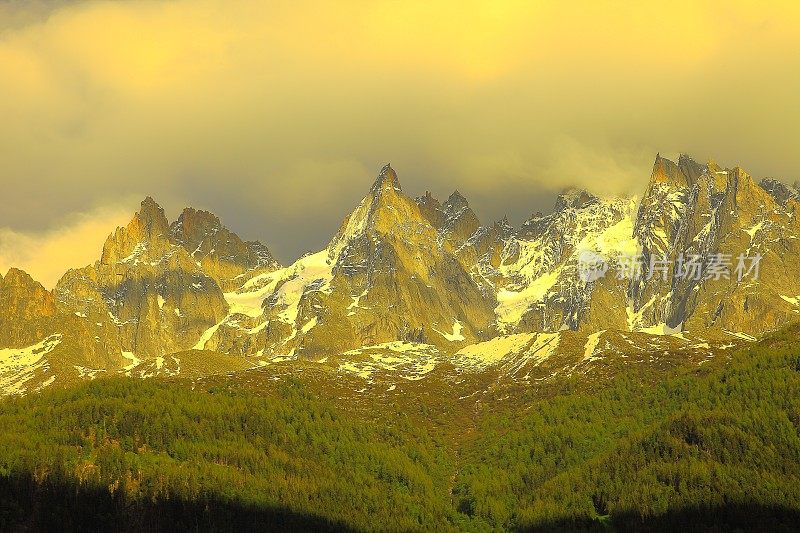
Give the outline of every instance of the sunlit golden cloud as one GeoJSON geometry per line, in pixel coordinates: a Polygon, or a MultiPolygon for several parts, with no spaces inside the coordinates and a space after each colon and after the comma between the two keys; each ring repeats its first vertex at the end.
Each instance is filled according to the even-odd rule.
{"type": "Polygon", "coordinates": [[[605,194],[642,192],[655,152],[685,152],[793,181],[800,173],[794,146],[800,135],[800,57],[800,9],[792,2],[674,2],[669,4],[614,2],[257,2],[209,0],[0,3],[0,189],[3,193],[0,226],[15,234],[48,234],[71,212],[90,212],[99,205],[118,205],[117,197],[153,196],[175,210],[186,204],[212,209],[244,237],[264,239],[284,262],[324,244],[383,163],[391,160],[409,194],[430,190],[442,197],[459,188],[486,221],[508,214],[517,224],[533,211],[547,209],[556,190],[575,184],[605,194]]]}
{"type": "Polygon", "coordinates": [[[43,232],[17,232],[7,228],[0,228],[0,275],[5,275],[11,266],[23,269],[48,288],[52,288],[65,271],[65,265],[84,265],[95,261],[110,229],[125,224],[130,220],[131,212],[127,208],[106,206],[86,213],[73,214],[61,220],[58,226],[43,232]]]}

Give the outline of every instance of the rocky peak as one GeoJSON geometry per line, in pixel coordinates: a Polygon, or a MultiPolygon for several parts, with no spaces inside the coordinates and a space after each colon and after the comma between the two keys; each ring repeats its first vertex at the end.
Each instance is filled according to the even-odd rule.
{"type": "Polygon", "coordinates": [[[4,278],[0,278],[0,346],[22,346],[38,340],[42,334],[41,327],[37,322],[44,318],[52,317],[56,314],[55,299],[52,294],[25,272],[15,268],[11,268],[4,278]]]}
{"type": "Polygon", "coordinates": [[[557,213],[566,209],[580,209],[599,202],[599,198],[591,194],[585,190],[573,187],[567,189],[560,194],[557,199],[555,209],[557,213]]]}
{"type": "Polygon", "coordinates": [[[124,228],[119,228],[108,237],[104,245],[101,261],[104,264],[112,264],[127,258],[135,259],[132,255],[138,256],[147,253],[157,256],[170,246],[169,239],[169,224],[162,207],[149,196],[142,201],[140,210],[133,217],[130,223],[124,228]]]}
{"type": "Polygon", "coordinates": [[[201,241],[207,237],[216,233],[222,228],[221,220],[215,215],[210,212],[187,207],[182,212],[177,220],[170,228],[170,233],[173,238],[180,243],[195,244],[201,241]]]}
{"type": "Polygon", "coordinates": [[[12,295],[17,301],[34,302],[34,305],[43,315],[50,316],[55,313],[54,299],[50,291],[47,291],[42,284],[35,280],[26,271],[11,267],[4,278],[0,278],[0,290],[6,296],[12,295]]]}
{"type": "Polygon", "coordinates": [[[442,206],[443,210],[444,221],[440,232],[444,239],[450,242],[457,247],[461,245],[471,237],[480,228],[480,222],[478,218],[470,207],[466,198],[456,190],[450,196],[442,206]]]}
{"type": "MultiPolygon", "coordinates": [[[[706,165],[699,165],[686,156],[681,156],[676,165],[658,156],[652,182],[640,205],[634,230],[643,252],[643,265],[653,256],[667,256],[674,262],[677,257],[698,256],[706,263],[718,252],[734,257],[741,253],[766,255],[771,247],[780,242],[781,254],[794,244],[786,236],[791,230],[786,217],[790,212],[782,201],[791,202],[791,190],[775,180],[763,180],[760,187],[742,167],[726,168],[710,160],[706,165]]],[[[635,313],[645,317],[643,324],[649,326],[664,322],[668,327],[703,328],[715,322],[732,331],[748,331],[753,320],[765,320],[765,316],[755,317],[752,295],[745,292],[753,285],[733,280],[732,287],[696,280],[677,277],[674,265],[668,279],[641,279],[631,283],[629,293],[635,313]],[[645,316],[639,312],[646,308],[645,316]]],[[[794,294],[793,283],[785,280],[775,284],[788,294],[794,294]]],[[[778,268],[772,275],[776,280],[783,276],[784,268],[778,268]]]]}
{"type": "Polygon", "coordinates": [[[276,260],[267,246],[259,241],[246,241],[245,244],[255,256],[258,262],[259,266],[264,266],[273,268],[277,268],[281,265],[276,260]]]}
{"type": "Polygon", "coordinates": [[[152,197],[148,196],[141,203],[140,211],[135,216],[135,220],[138,220],[145,235],[151,239],[167,235],[169,224],[162,207],[154,201],[152,197]]]}
{"type": "Polygon", "coordinates": [[[385,191],[399,192],[402,191],[396,172],[392,168],[390,164],[386,164],[381,170],[372,187],[371,191],[374,196],[379,196],[385,191]]]}
{"type": "Polygon", "coordinates": [[[786,205],[790,199],[800,200],[800,193],[795,187],[791,187],[773,178],[765,178],[759,181],[759,186],[772,196],[777,202],[783,205],[786,205]]]}
{"type": "Polygon", "coordinates": [[[426,191],[424,195],[420,196],[415,199],[418,205],[430,205],[437,206],[441,207],[441,203],[434,197],[430,191],[426,191]]]}
{"type": "Polygon", "coordinates": [[[515,230],[508,220],[507,216],[504,216],[501,220],[494,222],[494,229],[501,235],[506,236],[510,236],[514,234],[515,230]]]}
{"type": "Polygon", "coordinates": [[[706,164],[701,164],[685,153],[680,153],[676,163],[657,154],[650,180],[650,190],[654,185],[665,184],[675,188],[683,188],[690,187],[697,183],[705,176],[710,176],[720,182],[726,181],[726,172],[713,161],[710,161],[706,164]]]}
{"type": "Polygon", "coordinates": [[[456,189],[448,198],[444,204],[443,203],[443,208],[446,213],[456,213],[464,209],[469,207],[467,199],[456,189]]]}
{"type": "Polygon", "coordinates": [[[650,180],[650,188],[659,184],[666,184],[681,188],[689,186],[690,182],[678,166],[672,161],[662,157],[660,153],[656,156],[650,180]]]}
{"type": "Polygon", "coordinates": [[[31,276],[22,270],[12,267],[11,267],[4,278],[0,273],[0,283],[7,287],[17,287],[29,285],[35,282],[31,276]]]}
{"type": "Polygon", "coordinates": [[[352,242],[360,239],[368,234],[388,235],[397,233],[401,226],[409,231],[420,223],[430,227],[430,223],[423,214],[418,204],[402,192],[396,173],[388,163],[382,168],[370,189],[370,193],[365,196],[359,204],[345,219],[328,247],[329,258],[335,263],[343,249],[352,242]]]}
{"type": "Polygon", "coordinates": [[[704,173],[708,172],[710,167],[715,164],[711,161],[706,165],[701,164],[696,161],[687,154],[681,153],[679,156],[677,165],[682,174],[687,177],[690,183],[695,183],[704,173]]]}
{"type": "Polygon", "coordinates": [[[225,290],[232,290],[263,269],[273,269],[279,267],[266,245],[256,241],[245,242],[237,235],[224,226],[218,216],[206,211],[187,207],[170,227],[170,234],[173,242],[183,247],[195,261],[199,261],[204,272],[213,278],[225,290]]]}
{"type": "Polygon", "coordinates": [[[444,214],[442,204],[428,191],[426,191],[425,195],[416,198],[415,201],[423,215],[437,230],[441,229],[444,222],[444,214]]]}

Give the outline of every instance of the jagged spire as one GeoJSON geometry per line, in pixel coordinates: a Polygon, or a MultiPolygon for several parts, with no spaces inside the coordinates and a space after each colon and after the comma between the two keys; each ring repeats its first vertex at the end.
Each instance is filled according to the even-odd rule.
{"type": "Polygon", "coordinates": [[[364,234],[367,228],[374,227],[377,214],[386,211],[381,207],[390,206],[396,203],[402,203],[412,201],[404,196],[395,170],[387,162],[381,169],[368,194],[356,208],[345,220],[336,235],[328,245],[328,254],[329,260],[336,261],[339,253],[352,240],[364,234]]]}
{"type": "MultiPolygon", "coordinates": [[[[658,183],[671,183],[680,186],[687,186],[688,180],[677,164],[669,159],[662,157],[659,152],[655,159],[650,181],[651,185],[658,183]]],[[[679,158],[679,162],[683,156],[683,154],[679,158]]]]}
{"type": "Polygon", "coordinates": [[[556,202],[556,212],[567,208],[580,208],[598,202],[598,198],[587,191],[577,187],[568,187],[562,191],[559,195],[556,202]]]}
{"type": "Polygon", "coordinates": [[[218,216],[206,210],[200,210],[190,207],[185,207],[178,218],[179,221],[191,218],[208,225],[221,225],[221,222],[218,216]]]}
{"type": "Polygon", "coordinates": [[[421,206],[431,206],[437,209],[441,207],[441,205],[438,200],[434,197],[430,191],[426,191],[424,195],[418,197],[414,199],[416,203],[421,206]]]}
{"type": "Polygon", "coordinates": [[[457,189],[449,196],[448,200],[451,201],[462,201],[467,204],[467,200],[457,189]]]}
{"type": "Polygon", "coordinates": [[[170,226],[169,231],[172,238],[179,243],[183,244],[187,248],[189,252],[193,252],[200,244],[205,239],[219,232],[223,227],[219,218],[211,212],[195,209],[187,206],[181,213],[176,221],[170,226]]]}
{"type": "Polygon", "coordinates": [[[402,191],[396,172],[388,162],[381,170],[376,180],[371,189],[374,194],[386,189],[390,188],[396,191],[402,191]]]}
{"type": "Polygon", "coordinates": [[[208,211],[195,209],[190,207],[186,207],[179,216],[175,223],[171,226],[171,234],[178,238],[196,234],[205,235],[222,228],[221,220],[214,214],[208,211]]]}
{"type": "Polygon", "coordinates": [[[44,288],[41,283],[37,281],[25,271],[11,266],[4,278],[0,278],[0,301],[4,302],[5,310],[0,305],[0,338],[3,337],[4,330],[15,326],[22,327],[26,319],[30,319],[42,316],[51,316],[55,314],[55,301],[52,293],[44,288]],[[12,323],[3,323],[3,310],[10,314],[6,317],[11,319],[12,323]]]}
{"type": "Polygon", "coordinates": [[[106,239],[101,258],[101,263],[106,264],[114,263],[130,254],[137,249],[142,250],[150,248],[155,242],[168,243],[169,231],[169,223],[161,206],[155,202],[152,197],[148,196],[141,202],[140,210],[133,217],[130,223],[124,228],[119,228],[106,239]]]}
{"type": "Polygon", "coordinates": [[[5,277],[5,281],[8,286],[24,286],[38,284],[27,272],[15,267],[10,267],[5,277]]]}
{"type": "Polygon", "coordinates": [[[147,196],[141,203],[140,209],[136,216],[141,224],[145,234],[149,236],[166,235],[169,224],[162,207],[151,197],[147,196]]]}
{"type": "Polygon", "coordinates": [[[449,197],[449,199],[461,199],[466,201],[466,198],[456,189],[449,197]]]}
{"type": "Polygon", "coordinates": [[[508,220],[507,215],[504,215],[503,218],[495,222],[494,227],[502,234],[507,234],[513,231],[513,227],[508,220]]]}
{"type": "Polygon", "coordinates": [[[460,210],[469,207],[467,199],[456,189],[448,198],[446,202],[443,205],[446,211],[450,212],[460,210]]]}
{"type": "Polygon", "coordinates": [[[800,197],[796,187],[791,187],[774,178],[767,177],[763,179],[757,184],[782,205],[786,206],[790,199],[798,200],[800,197]]]}

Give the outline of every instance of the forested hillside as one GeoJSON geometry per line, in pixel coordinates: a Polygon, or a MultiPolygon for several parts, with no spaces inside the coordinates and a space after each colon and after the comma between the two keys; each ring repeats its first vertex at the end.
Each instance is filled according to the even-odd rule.
{"type": "Polygon", "coordinates": [[[726,530],[737,526],[759,531],[769,526],[790,529],[800,528],[800,351],[795,328],[765,339],[762,343],[735,355],[731,361],[718,361],[654,385],[641,383],[633,367],[611,387],[588,393],[563,394],[551,399],[532,402],[524,417],[510,411],[486,417],[477,432],[479,438],[468,448],[469,462],[459,473],[456,489],[459,511],[482,518],[494,527],[523,529],[588,526],[596,520],[626,529],[642,526],[670,528],[704,524],[726,530]]]}
{"type": "Polygon", "coordinates": [[[201,529],[229,530],[282,528],[303,529],[403,530],[658,529],[693,527],[791,530],[800,527],[800,350],[796,349],[797,329],[793,327],[734,354],[653,382],[644,382],[634,364],[609,384],[566,383],[561,391],[544,397],[533,388],[493,403],[463,407],[475,414],[474,427],[463,428],[464,417],[453,415],[451,425],[430,422],[424,405],[376,404],[369,413],[332,401],[313,380],[291,379],[271,380],[258,389],[234,379],[195,384],[182,380],[101,379],[66,390],[52,390],[0,403],[0,529],[201,529]]]}

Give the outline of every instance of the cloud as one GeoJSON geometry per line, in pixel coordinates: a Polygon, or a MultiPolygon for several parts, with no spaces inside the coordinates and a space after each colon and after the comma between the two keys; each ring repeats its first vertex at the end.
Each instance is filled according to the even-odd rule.
{"type": "Polygon", "coordinates": [[[389,160],[398,171],[405,190],[413,195],[429,190],[442,197],[458,187],[486,221],[508,215],[516,222],[552,203],[553,195],[567,184],[607,194],[642,192],[656,152],[684,152],[792,181],[800,176],[794,143],[800,135],[800,57],[786,52],[800,48],[800,9],[792,2],[679,2],[665,9],[655,4],[532,2],[250,2],[234,0],[152,0],[145,2],[109,2],[15,3],[0,14],[0,64],[4,76],[0,82],[0,226],[25,234],[53,231],[69,212],[88,212],[98,205],[114,205],[118,198],[153,196],[174,211],[187,204],[212,210],[242,236],[264,240],[284,263],[323,244],[366,191],[379,167],[389,160]]]}
{"type": "Polygon", "coordinates": [[[52,288],[68,268],[85,266],[99,259],[105,238],[118,226],[124,226],[129,222],[132,214],[130,210],[125,208],[102,207],[87,213],[69,215],[54,229],[43,232],[18,232],[6,227],[0,227],[0,273],[5,274],[9,268],[13,266],[24,270],[48,289],[52,288]]]}

